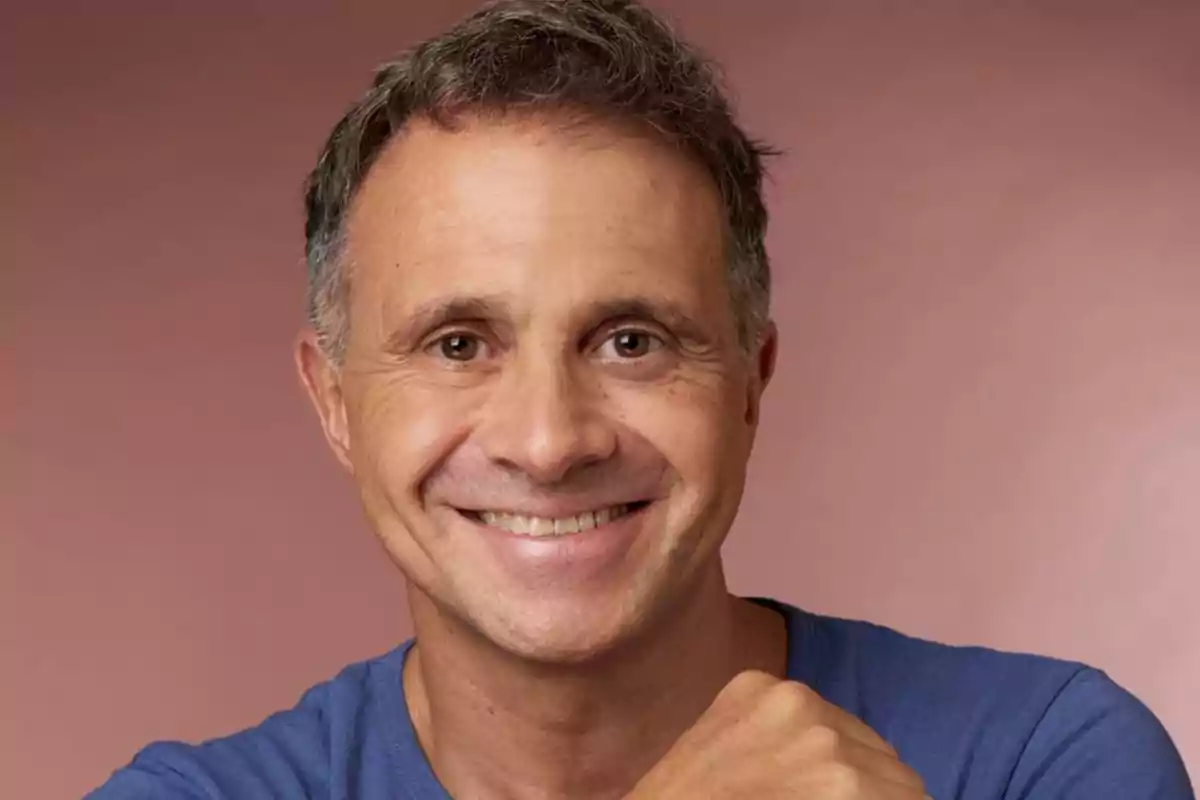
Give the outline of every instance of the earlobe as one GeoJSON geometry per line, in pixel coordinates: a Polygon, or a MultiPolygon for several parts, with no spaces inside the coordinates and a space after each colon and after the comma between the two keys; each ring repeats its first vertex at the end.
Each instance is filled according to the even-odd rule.
{"type": "Polygon", "coordinates": [[[294,351],[295,364],[302,383],[319,417],[326,440],[338,460],[348,471],[353,472],[345,402],[342,387],[340,370],[320,348],[315,331],[307,328],[298,336],[294,351]]]}
{"type": "Polygon", "coordinates": [[[762,394],[774,373],[777,353],[778,335],[775,324],[769,321],[765,326],[758,340],[752,361],[752,374],[747,384],[747,398],[745,419],[748,425],[753,426],[757,425],[760,415],[762,394]]]}

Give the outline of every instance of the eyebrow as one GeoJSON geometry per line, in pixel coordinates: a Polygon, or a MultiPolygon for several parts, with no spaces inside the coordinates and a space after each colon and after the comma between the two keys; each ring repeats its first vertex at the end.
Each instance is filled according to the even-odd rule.
{"type": "Polygon", "coordinates": [[[390,352],[404,351],[412,342],[443,326],[470,321],[493,320],[502,318],[508,314],[508,304],[499,296],[468,296],[464,297],[437,298],[422,303],[406,316],[401,325],[388,336],[386,347],[390,352]]]}
{"type": "Polygon", "coordinates": [[[600,301],[589,307],[588,318],[598,323],[609,319],[634,318],[655,320],[685,338],[704,340],[710,338],[705,332],[704,326],[692,317],[678,304],[662,298],[651,298],[640,296],[631,296],[600,301]]]}

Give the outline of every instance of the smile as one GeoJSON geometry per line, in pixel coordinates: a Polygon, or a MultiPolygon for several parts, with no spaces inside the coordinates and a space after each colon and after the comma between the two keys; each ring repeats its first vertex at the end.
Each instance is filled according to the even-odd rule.
{"type": "Polygon", "coordinates": [[[582,532],[608,524],[638,511],[648,505],[648,500],[606,507],[569,516],[551,518],[500,511],[485,510],[471,511],[460,510],[464,515],[486,525],[509,533],[538,538],[560,536],[582,532]]]}

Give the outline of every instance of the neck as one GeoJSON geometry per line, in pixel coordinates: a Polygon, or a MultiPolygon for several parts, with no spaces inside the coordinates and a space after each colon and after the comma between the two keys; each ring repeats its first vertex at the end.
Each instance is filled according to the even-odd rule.
{"type": "Polygon", "coordinates": [[[709,581],[639,640],[601,663],[561,666],[528,663],[500,650],[477,635],[467,634],[415,589],[409,595],[418,640],[403,671],[406,696],[418,738],[439,780],[453,796],[511,800],[574,798],[605,800],[622,797],[699,717],[726,683],[741,670],[758,669],[782,676],[787,656],[783,620],[774,612],[728,594],[719,563],[709,581]]]}

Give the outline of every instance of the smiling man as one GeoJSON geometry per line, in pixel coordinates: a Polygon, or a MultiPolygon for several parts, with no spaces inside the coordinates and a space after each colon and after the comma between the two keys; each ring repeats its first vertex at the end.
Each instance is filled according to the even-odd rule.
{"type": "Polygon", "coordinates": [[[798,800],[1099,800],[1184,800],[1193,794],[1166,732],[1143,706],[1097,670],[1056,660],[923,642],[870,624],[819,617],[775,601],[738,599],[727,592],[718,551],[738,510],[762,398],[774,364],[760,148],[738,129],[709,66],[644,8],[618,0],[528,0],[494,4],[381,69],[371,89],[336,126],[310,179],[307,197],[311,327],[299,340],[295,359],[335,457],[356,479],[369,522],[408,583],[415,639],[379,658],[353,666],[258,727],[200,745],[153,744],[92,795],[97,800],[168,798],[794,798],[798,800]]]}

